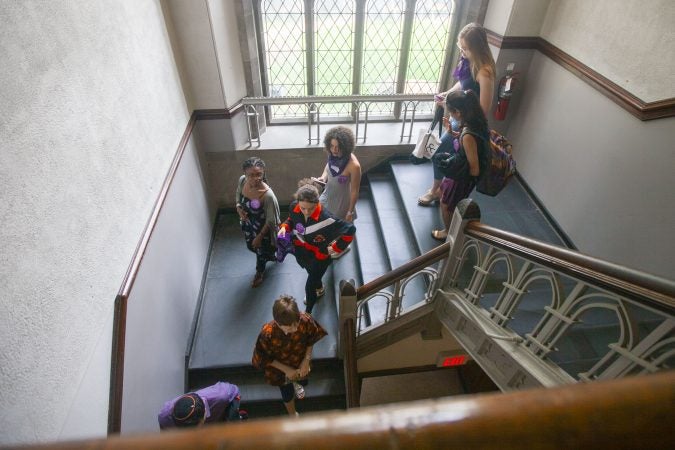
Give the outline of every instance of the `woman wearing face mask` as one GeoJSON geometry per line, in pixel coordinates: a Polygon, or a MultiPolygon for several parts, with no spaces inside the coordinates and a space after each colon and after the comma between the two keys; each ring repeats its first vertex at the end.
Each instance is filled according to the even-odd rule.
{"type": "Polygon", "coordinates": [[[280,222],[280,216],[278,202],[272,190],[267,183],[265,175],[265,162],[258,157],[252,157],[243,162],[244,175],[240,177],[236,193],[236,209],[240,219],[241,228],[245,237],[247,248],[256,254],[256,271],[250,287],[258,287],[263,281],[263,276],[267,262],[275,260],[276,242],[276,231],[280,222]]]}
{"type": "Polygon", "coordinates": [[[303,179],[298,183],[299,187],[294,196],[296,200],[289,206],[289,216],[281,225],[277,235],[277,239],[286,239],[290,235],[294,249],[294,255],[299,265],[307,271],[308,275],[305,287],[306,312],[311,313],[315,303],[325,292],[322,282],[322,278],[332,261],[332,256],[342,254],[352,241],[356,230],[354,225],[335,216],[320,204],[318,190],[310,179],[303,179]]]}
{"type": "MultiPolygon", "coordinates": [[[[461,30],[458,36],[457,45],[460,51],[460,60],[452,75],[457,81],[450,90],[436,95],[436,103],[441,106],[445,104],[445,98],[451,92],[471,90],[476,94],[485,117],[488,117],[493,102],[494,86],[496,70],[494,60],[488,45],[485,29],[476,23],[470,23],[461,30]]],[[[422,206],[430,206],[439,200],[441,195],[440,187],[443,176],[436,163],[432,160],[434,172],[434,178],[432,186],[427,192],[418,198],[418,204],[422,206]]],[[[453,132],[448,132],[441,138],[441,144],[436,153],[449,153],[452,146],[453,132]]],[[[451,128],[455,129],[456,121],[451,128]]]]}
{"type": "MultiPolygon", "coordinates": [[[[461,131],[459,136],[456,140],[457,146],[457,153],[464,154],[468,163],[463,172],[454,176],[454,179],[446,177],[441,182],[440,189],[442,193],[441,200],[441,214],[445,229],[432,231],[432,237],[438,240],[445,241],[447,237],[452,215],[458,203],[471,193],[481,172],[487,166],[487,157],[489,150],[489,132],[486,119],[477,97],[472,91],[460,91],[450,92],[446,97],[446,109],[454,121],[458,123],[461,131]]],[[[433,159],[442,167],[448,155],[435,153],[433,159]]],[[[444,119],[446,127],[450,127],[449,121],[444,119]]]]}
{"type": "Polygon", "coordinates": [[[356,218],[356,211],[355,206],[358,199],[361,179],[361,167],[357,158],[353,153],[355,145],[355,139],[351,129],[341,126],[330,129],[326,134],[324,140],[325,150],[328,156],[328,160],[321,177],[313,179],[326,186],[320,198],[321,204],[329,211],[342,220],[353,222],[356,218]]]}

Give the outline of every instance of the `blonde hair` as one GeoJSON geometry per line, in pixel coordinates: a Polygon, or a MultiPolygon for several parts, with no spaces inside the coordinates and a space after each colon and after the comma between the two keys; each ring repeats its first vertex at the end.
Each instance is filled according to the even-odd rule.
{"type": "Polygon", "coordinates": [[[487,41],[487,35],[485,29],[477,23],[469,23],[459,32],[458,39],[464,39],[467,48],[471,53],[471,58],[470,62],[471,70],[474,79],[477,80],[477,76],[479,71],[484,68],[488,71],[489,75],[494,79],[496,72],[495,63],[487,41]]]}

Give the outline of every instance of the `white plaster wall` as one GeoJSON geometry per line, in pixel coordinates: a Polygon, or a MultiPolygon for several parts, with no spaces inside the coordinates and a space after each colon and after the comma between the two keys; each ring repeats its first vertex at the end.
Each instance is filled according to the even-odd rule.
{"type": "Polygon", "coordinates": [[[0,137],[0,218],[0,276],[2,312],[0,324],[0,444],[44,441],[106,434],[112,310],[115,297],[188,119],[159,1],[4,1],[0,1],[0,137]]]}
{"type": "Polygon", "coordinates": [[[484,21],[484,27],[502,36],[506,34],[512,9],[513,9],[515,0],[490,0],[484,21]]]}
{"type": "Polygon", "coordinates": [[[246,87],[242,57],[240,50],[235,3],[230,0],[208,0],[209,7],[218,63],[225,99],[225,106],[230,108],[246,96],[246,87]]]}
{"type": "Polygon", "coordinates": [[[122,419],[121,433],[158,431],[157,414],[165,401],[183,393],[186,346],[204,271],[211,235],[212,217],[207,204],[205,185],[195,145],[191,142],[186,150],[162,209],[128,301],[122,419]]]}
{"type": "Polygon", "coordinates": [[[508,133],[513,142],[519,172],[581,251],[628,266],[675,280],[675,240],[672,233],[675,228],[675,178],[672,173],[675,163],[675,117],[643,122],[616,105],[587,84],[540,53],[535,52],[518,114],[514,118],[508,133]]]}
{"type": "Polygon", "coordinates": [[[359,372],[365,372],[432,365],[436,364],[439,352],[448,351],[462,350],[461,346],[445,328],[441,327],[442,339],[434,340],[426,340],[422,339],[419,333],[413,335],[399,341],[385,348],[364,357],[360,358],[357,362],[359,372]]]}
{"type": "Polygon", "coordinates": [[[593,0],[558,0],[551,3],[541,30],[541,36],[555,46],[568,53],[644,101],[649,102],[675,97],[675,11],[675,3],[671,0],[593,0]]]}
{"type": "Polygon", "coordinates": [[[171,24],[173,46],[179,55],[177,59],[183,79],[183,85],[190,110],[195,109],[221,109],[226,107],[225,93],[222,84],[219,64],[217,58],[215,38],[210,17],[208,0],[162,0],[165,12],[171,24]]]}
{"type": "Polygon", "coordinates": [[[539,36],[541,27],[547,12],[551,0],[515,0],[509,19],[509,23],[505,35],[512,36],[539,36]]]}

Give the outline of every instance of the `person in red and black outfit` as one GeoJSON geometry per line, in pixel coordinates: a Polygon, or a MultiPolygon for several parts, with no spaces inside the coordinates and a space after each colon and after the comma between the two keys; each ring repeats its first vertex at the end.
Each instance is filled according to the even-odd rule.
{"type": "Polygon", "coordinates": [[[342,253],[352,241],[356,230],[355,226],[351,223],[341,220],[325,209],[319,202],[319,192],[309,179],[301,180],[299,189],[295,193],[295,201],[289,206],[289,217],[281,224],[278,237],[284,239],[287,233],[291,233],[295,256],[298,264],[306,270],[308,274],[305,290],[306,312],[311,313],[315,303],[325,292],[322,282],[322,278],[332,261],[332,256],[342,253]]]}

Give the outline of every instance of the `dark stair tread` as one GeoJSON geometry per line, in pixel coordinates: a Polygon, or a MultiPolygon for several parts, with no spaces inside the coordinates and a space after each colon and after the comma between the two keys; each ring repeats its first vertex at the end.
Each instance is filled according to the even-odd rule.
{"type": "MultiPolygon", "coordinates": [[[[361,188],[358,204],[358,217],[356,221],[357,235],[355,242],[357,253],[357,260],[360,270],[363,283],[367,283],[391,270],[384,248],[383,240],[375,212],[372,197],[369,190],[361,188]]],[[[371,325],[371,317],[383,317],[386,311],[386,302],[380,298],[368,303],[363,312],[362,328],[371,325]]]]}
{"type": "MultiPolygon", "coordinates": [[[[374,201],[375,209],[382,230],[381,234],[386,237],[384,241],[386,253],[392,268],[399,267],[420,255],[419,249],[413,240],[408,220],[400,205],[398,189],[390,174],[373,174],[368,177],[374,201]],[[390,224],[396,224],[393,230],[390,224]]],[[[426,291],[426,285],[423,278],[416,277],[406,285],[402,305],[403,309],[419,302],[423,297],[426,291]]],[[[377,322],[376,317],[371,315],[372,319],[377,322]]]]}
{"type": "MultiPolygon", "coordinates": [[[[229,367],[249,364],[257,336],[263,324],[272,320],[272,304],[279,295],[285,293],[295,296],[302,311],[306,273],[296,262],[294,257],[289,255],[283,263],[269,263],[262,286],[252,289],[249,285],[255,270],[255,256],[247,250],[238,222],[232,220],[233,213],[220,213],[216,222],[217,229],[207,273],[199,319],[188,368],[229,367]]],[[[314,316],[329,334],[315,345],[314,350],[316,358],[334,358],[337,354],[337,307],[333,290],[329,289],[313,310],[314,316]]],[[[324,279],[325,283],[333,283],[332,271],[330,268],[324,279]]]]}
{"type": "MultiPolygon", "coordinates": [[[[561,246],[566,245],[530,196],[517,177],[512,177],[506,187],[495,197],[488,196],[473,190],[469,197],[479,205],[481,212],[481,222],[501,229],[561,246]]],[[[427,251],[438,244],[430,237],[430,229],[442,227],[438,206],[422,207],[417,205],[417,198],[431,186],[433,175],[431,164],[413,165],[406,161],[392,161],[390,165],[402,198],[404,207],[412,223],[414,235],[423,252],[427,251]]]]}
{"type": "MultiPolygon", "coordinates": [[[[278,387],[267,384],[264,379],[263,372],[248,365],[248,367],[191,370],[189,390],[194,390],[222,380],[238,385],[243,403],[280,401],[280,393],[278,387]]],[[[325,360],[313,361],[308,385],[306,389],[306,399],[344,396],[345,389],[342,360],[325,360]]]]}
{"type": "Polygon", "coordinates": [[[418,246],[423,254],[442,243],[432,238],[431,233],[433,229],[443,228],[439,207],[435,205],[426,207],[418,205],[418,197],[423,194],[430,188],[433,181],[433,175],[431,164],[414,165],[406,161],[392,161],[391,166],[393,177],[398,188],[403,208],[412,226],[412,233],[418,246]]]}

